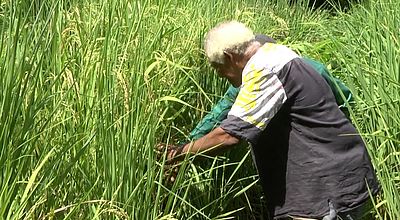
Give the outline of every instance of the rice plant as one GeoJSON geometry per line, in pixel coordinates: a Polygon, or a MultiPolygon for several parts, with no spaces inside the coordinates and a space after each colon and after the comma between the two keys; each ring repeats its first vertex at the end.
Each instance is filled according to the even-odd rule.
{"type": "Polygon", "coordinates": [[[381,0],[371,2],[362,6],[355,7],[353,13],[342,15],[344,19],[338,23],[337,30],[341,35],[334,37],[337,50],[336,58],[340,64],[347,80],[357,95],[354,112],[355,123],[362,133],[367,144],[379,178],[381,182],[382,192],[376,205],[378,219],[399,219],[400,202],[400,148],[400,134],[399,125],[400,119],[398,113],[400,109],[400,67],[398,62],[400,54],[399,34],[400,26],[398,22],[400,18],[399,1],[381,0]]]}

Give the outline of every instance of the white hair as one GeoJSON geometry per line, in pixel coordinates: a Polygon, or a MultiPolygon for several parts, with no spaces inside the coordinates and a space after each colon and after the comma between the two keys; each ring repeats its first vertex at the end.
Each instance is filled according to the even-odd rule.
{"type": "Polygon", "coordinates": [[[255,38],[252,30],[247,27],[242,23],[235,21],[227,21],[219,24],[208,32],[206,36],[204,45],[205,53],[209,60],[209,62],[224,64],[224,51],[229,51],[238,54],[244,54],[247,48],[247,44],[255,38]]]}

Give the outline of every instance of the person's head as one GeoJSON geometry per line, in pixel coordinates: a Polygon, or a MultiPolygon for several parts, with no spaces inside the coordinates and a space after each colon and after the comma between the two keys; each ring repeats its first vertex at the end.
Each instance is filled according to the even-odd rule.
{"type": "Polygon", "coordinates": [[[237,87],[241,85],[241,77],[243,69],[247,62],[260,46],[260,43],[256,41],[252,30],[247,27],[243,24],[236,21],[228,21],[230,22],[225,22],[218,25],[209,31],[206,36],[204,47],[206,55],[210,63],[216,70],[220,76],[228,79],[230,83],[237,87]]]}

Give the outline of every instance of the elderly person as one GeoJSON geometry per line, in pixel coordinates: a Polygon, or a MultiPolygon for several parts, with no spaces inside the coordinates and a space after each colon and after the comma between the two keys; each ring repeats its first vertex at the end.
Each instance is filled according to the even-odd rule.
{"type": "MultiPolygon", "coordinates": [[[[227,90],[221,99],[215,104],[210,112],[204,116],[191,132],[188,136],[188,140],[196,140],[200,138],[208,133],[213,129],[220,125],[223,120],[226,119],[227,115],[233,104],[241,88],[237,88],[231,85],[227,90]]],[[[323,77],[330,87],[334,95],[339,108],[345,115],[349,118],[348,104],[353,102],[353,96],[349,88],[340,80],[332,76],[327,69],[323,64],[317,61],[313,60],[309,58],[303,58],[304,61],[311,66],[323,77]]],[[[255,40],[261,44],[270,43],[277,43],[274,39],[266,35],[260,34],[255,34],[255,40]]],[[[188,142],[182,141],[179,143],[186,143],[188,142]]]]}
{"type": "Polygon", "coordinates": [[[369,188],[373,195],[378,192],[378,184],[365,145],[352,124],[339,109],[334,96],[327,82],[309,63],[285,46],[268,42],[263,44],[256,40],[252,31],[241,23],[233,21],[220,24],[208,32],[205,42],[205,52],[211,65],[221,77],[226,78],[234,87],[239,88],[239,92],[226,118],[221,125],[202,137],[177,149],[171,149],[168,153],[169,159],[181,154],[198,152],[215,148],[220,149],[235,146],[241,139],[250,143],[253,156],[267,201],[270,217],[277,219],[336,219],[338,215],[345,219],[358,219],[357,213],[369,199],[369,188]]]}

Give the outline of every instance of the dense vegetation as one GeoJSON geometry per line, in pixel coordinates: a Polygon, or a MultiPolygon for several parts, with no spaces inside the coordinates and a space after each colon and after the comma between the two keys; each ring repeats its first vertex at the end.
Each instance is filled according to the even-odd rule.
{"type": "Polygon", "coordinates": [[[376,219],[400,219],[400,65],[400,2],[395,0],[364,1],[362,5],[355,5],[344,13],[310,9],[300,2],[290,6],[284,1],[260,1],[252,0],[228,1],[206,0],[30,0],[6,0],[0,2],[0,219],[43,218],[101,219],[108,218],[131,219],[225,219],[232,217],[246,219],[261,218],[263,200],[257,177],[246,146],[239,146],[219,157],[209,158],[199,155],[202,159],[194,163],[192,158],[188,158],[181,165],[176,181],[172,184],[164,179],[163,158],[158,162],[153,148],[160,142],[173,143],[182,139],[226,89],[226,82],[217,78],[205,60],[201,48],[203,37],[207,30],[223,20],[236,19],[246,23],[258,33],[268,34],[302,54],[320,60],[328,65],[333,74],[345,81],[355,94],[355,102],[351,111],[352,120],[364,137],[382,186],[381,192],[374,202],[376,219]]]}

